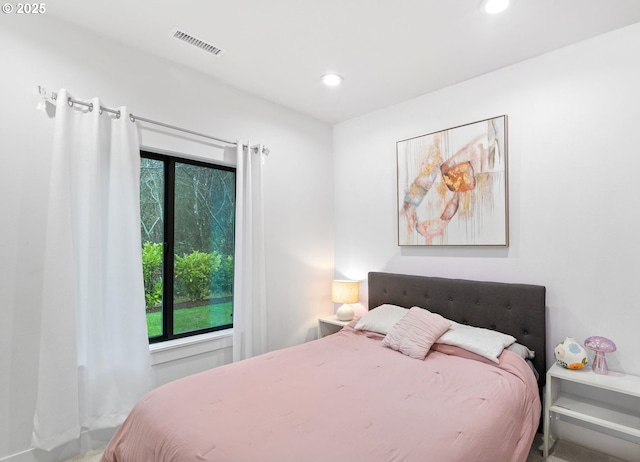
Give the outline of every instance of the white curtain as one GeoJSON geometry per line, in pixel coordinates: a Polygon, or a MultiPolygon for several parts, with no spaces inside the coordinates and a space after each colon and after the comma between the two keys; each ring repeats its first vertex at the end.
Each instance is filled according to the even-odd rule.
{"type": "Polygon", "coordinates": [[[68,106],[68,93],[61,89],[57,99],[46,240],[37,396],[32,441],[33,447],[49,450],[79,437],[81,431],[118,426],[122,422],[134,404],[151,386],[150,361],[146,325],[141,253],[139,194],[139,176],[140,162],[137,132],[125,108],[120,108],[120,117],[100,112],[100,100],[92,99],[93,110],[68,106]]]}
{"type": "Polygon", "coordinates": [[[236,217],[236,250],[234,283],[233,356],[234,361],[241,360],[267,352],[267,321],[265,269],[263,190],[263,169],[265,157],[263,146],[243,147],[243,142],[238,142],[237,154],[236,195],[237,210],[236,217]]]}

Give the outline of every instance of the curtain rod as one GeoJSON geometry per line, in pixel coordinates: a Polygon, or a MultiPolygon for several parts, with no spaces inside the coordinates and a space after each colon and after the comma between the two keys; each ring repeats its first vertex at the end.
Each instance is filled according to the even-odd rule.
{"type": "Polygon", "coordinates": [[[231,145],[236,146],[238,143],[234,141],[230,141],[197,132],[172,125],[142,117],[131,114],[129,116],[130,121],[135,123],[137,120],[175,130],[206,138],[210,139],[231,145]]]}
{"type": "MultiPolygon", "coordinates": [[[[234,146],[238,146],[237,142],[223,139],[179,127],[150,119],[130,114],[129,117],[131,121],[135,123],[137,120],[175,130],[206,138],[234,146]]],[[[57,93],[53,92],[49,93],[44,87],[38,85],[38,92],[43,98],[55,101],[57,100],[57,93]]],[[[91,112],[93,109],[93,103],[87,103],[83,101],[68,97],[67,103],[71,106],[75,104],[81,105],[89,108],[91,112]]],[[[108,108],[101,105],[99,109],[100,113],[107,112],[113,114],[120,119],[121,111],[108,108]]],[[[263,146],[263,153],[267,155],[269,154],[269,149],[263,146]]],[[[247,145],[243,145],[243,147],[248,147],[247,145]]]]}

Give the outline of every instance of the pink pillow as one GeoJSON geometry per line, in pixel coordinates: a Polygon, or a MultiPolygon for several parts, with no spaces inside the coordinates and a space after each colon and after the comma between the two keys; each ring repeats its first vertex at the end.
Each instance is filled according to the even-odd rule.
{"type": "Polygon", "coordinates": [[[382,344],[413,358],[423,360],[434,342],[445,332],[450,328],[451,324],[448,320],[438,314],[429,312],[428,310],[417,307],[412,307],[407,314],[393,326],[383,340],[382,344]]]}

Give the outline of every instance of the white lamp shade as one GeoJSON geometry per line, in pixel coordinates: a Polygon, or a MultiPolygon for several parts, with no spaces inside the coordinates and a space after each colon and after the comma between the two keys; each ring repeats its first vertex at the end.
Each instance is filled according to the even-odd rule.
{"type": "Polygon", "coordinates": [[[335,303],[357,303],[359,300],[359,281],[339,280],[334,280],[332,283],[332,301],[335,303]]]}
{"type": "Polygon", "coordinates": [[[354,316],[354,310],[348,303],[357,303],[359,300],[359,281],[341,280],[334,280],[332,283],[332,301],[335,303],[340,303],[344,304],[337,309],[336,314],[337,319],[343,321],[350,321],[354,316]]]}

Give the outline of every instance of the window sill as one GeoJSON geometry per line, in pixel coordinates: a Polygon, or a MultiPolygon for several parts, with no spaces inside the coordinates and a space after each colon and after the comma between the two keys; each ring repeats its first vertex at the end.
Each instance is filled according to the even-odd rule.
{"type": "Polygon", "coordinates": [[[226,348],[232,347],[233,343],[233,329],[228,329],[219,331],[157,343],[149,345],[152,366],[182,359],[226,348]]]}

